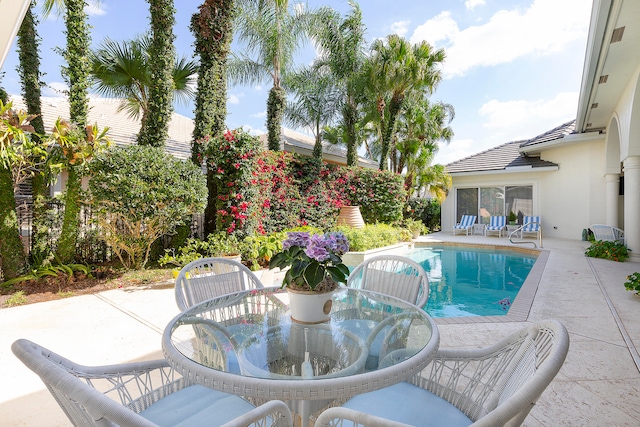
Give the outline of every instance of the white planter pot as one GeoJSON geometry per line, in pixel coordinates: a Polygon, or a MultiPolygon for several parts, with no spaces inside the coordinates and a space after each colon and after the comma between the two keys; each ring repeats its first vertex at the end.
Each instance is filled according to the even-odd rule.
{"type": "Polygon", "coordinates": [[[327,322],[330,318],[330,314],[332,306],[333,291],[329,292],[321,293],[310,291],[300,291],[287,288],[289,299],[289,304],[292,321],[305,324],[315,324],[327,322]]]}

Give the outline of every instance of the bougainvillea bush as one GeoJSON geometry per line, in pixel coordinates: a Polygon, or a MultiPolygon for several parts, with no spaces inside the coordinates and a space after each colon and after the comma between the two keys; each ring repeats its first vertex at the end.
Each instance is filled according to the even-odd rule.
{"type": "Polygon", "coordinates": [[[213,168],[216,181],[216,229],[245,236],[269,233],[297,227],[310,226],[325,230],[334,227],[340,208],[346,205],[360,205],[365,223],[391,223],[402,218],[402,213],[406,197],[401,176],[389,171],[383,171],[354,167],[343,167],[280,151],[265,151],[258,139],[239,129],[226,131],[223,136],[216,138],[204,138],[200,143],[207,147],[207,167],[213,168]]]}

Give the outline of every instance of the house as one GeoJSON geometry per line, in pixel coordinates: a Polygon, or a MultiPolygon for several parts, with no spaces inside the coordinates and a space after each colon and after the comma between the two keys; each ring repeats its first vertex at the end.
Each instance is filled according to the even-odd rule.
{"type": "MultiPolygon", "coordinates": [[[[281,149],[287,152],[296,153],[308,157],[312,157],[315,144],[315,138],[287,128],[282,128],[281,139],[281,149]]],[[[330,143],[326,141],[322,143],[323,147],[323,161],[338,165],[346,165],[346,148],[336,145],[330,143]]],[[[377,161],[358,156],[358,166],[375,169],[379,166],[377,161]]],[[[267,134],[263,134],[259,136],[265,147],[267,147],[267,134]]]]}
{"type": "Polygon", "coordinates": [[[625,229],[626,242],[633,258],[640,259],[640,2],[632,0],[594,0],[576,120],[561,125],[543,134],[525,141],[514,141],[447,165],[452,178],[452,187],[442,207],[442,228],[449,231],[463,213],[476,214],[481,222],[484,214],[507,215],[512,209],[515,213],[540,215],[544,236],[580,240],[583,230],[593,223],[602,223],[625,229]]]}

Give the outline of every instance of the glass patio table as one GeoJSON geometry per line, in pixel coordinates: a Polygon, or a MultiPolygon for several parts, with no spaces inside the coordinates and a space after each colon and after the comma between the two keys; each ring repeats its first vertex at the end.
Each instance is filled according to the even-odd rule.
{"type": "Polygon", "coordinates": [[[284,400],[298,417],[302,426],[308,425],[309,415],[322,409],[336,400],[342,400],[357,394],[375,390],[410,379],[429,363],[439,344],[439,335],[435,321],[420,308],[396,298],[373,292],[342,287],[334,292],[330,321],[312,325],[293,322],[289,313],[287,291],[279,288],[266,288],[239,292],[218,297],[196,305],[175,317],[165,329],[162,341],[163,352],[169,364],[188,380],[211,388],[245,397],[257,404],[274,399],[284,400]]]}

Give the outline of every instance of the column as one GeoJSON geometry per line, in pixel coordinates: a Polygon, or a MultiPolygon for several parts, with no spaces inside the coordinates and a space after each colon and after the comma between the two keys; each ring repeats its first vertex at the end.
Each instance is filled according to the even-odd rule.
{"type": "Polygon", "coordinates": [[[621,228],[618,224],[618,208],[619,186],[620,179],[619,174],[605,174],[605,224],[621,228]]]}
{"type": "Polygon", "coordinates": [[[640,260],[640,156],[630,156],[625,159],[623,165],[625,186],[624,191],[624,223],[625,242],[627,247],[632,250],[630,254],[635,261],[640,260]]]}

